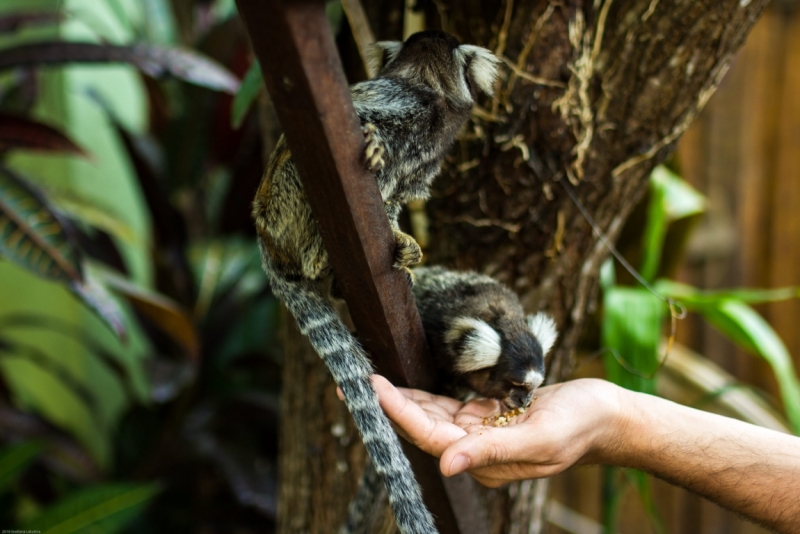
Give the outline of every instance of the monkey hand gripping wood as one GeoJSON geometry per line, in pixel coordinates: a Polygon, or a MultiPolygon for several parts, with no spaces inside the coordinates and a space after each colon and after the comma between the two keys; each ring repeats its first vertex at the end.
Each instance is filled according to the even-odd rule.
{"type": "MultiPolygon", "coordinates": [[[[460,45],[455,38],[443,32],[428,31],[414,34],[405,42],[382,42],[376,44],[373,59],[380,69],[378,77],[351,87],[351,96],[367,142],[364,164],[376,172],[376,178],[396,240],[395,267],[406,269],[420,261],[421,252],[414,239],[399,230],[397,219],[402,206],[410,200],[427,198],[432,180],[438,173],[443,157],[468,118],[478,93],[491,94],[499,60],[487,50],[472,45],[460,45]]],[[[384,481],[398,526],[403,534],[436,532],[433,521],[422,501],[420,491],[397,438],[382,411],[369,381],[372,367],[366,354],[339,318],[322,288],[332,275],[329,259],[287,145],[282,137],[270,159],[253,204],[253,211],[264,268],[270,280],[273,292],[293,314],[300,329],[326,364],[343,394],[377,472],[384,481]]]]}

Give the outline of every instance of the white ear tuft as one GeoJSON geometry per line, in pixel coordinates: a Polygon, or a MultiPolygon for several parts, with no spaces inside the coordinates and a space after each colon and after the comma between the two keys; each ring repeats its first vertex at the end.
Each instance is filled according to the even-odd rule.
{"type": "Polygon", "coordinates": [[[492,96],[494,92],[494,82],[498,74],[497,65],[501,62],[494,54],[485,48],[473,45],[460,45],[456,50],[457,57],[463,66],[466,66],[468,78],[485,94],[492,96]]]}
{"type": "Polygon", "coordinates": [[[470,317],[461,317],[454,320],[446,335],[446,342],[451,343],[464,339],[461,356],[455,363],[455,368],[461,372],[469,372],[487,368],[496,364],[501,354],[501,337],[489,324],[481,320],[470,317]]]}
{"type": "Polygon", "coordinates": [[[557,339],[558,334],[554,320],[547,314],[541,312],[534,315],[529,315],[527,319],[528,325],[531,331],[538,341],[542,349],[543,355],[545,355],[551,350],[557,339]]]}
{"type": "Polygon", "coordinates": [[[375,73],[379,73],[382,68],[394,59],[402,48],[402,43],[397,41],[380,41],[374,43],[367,48],[367,61],[370,67],[375,73]]]}

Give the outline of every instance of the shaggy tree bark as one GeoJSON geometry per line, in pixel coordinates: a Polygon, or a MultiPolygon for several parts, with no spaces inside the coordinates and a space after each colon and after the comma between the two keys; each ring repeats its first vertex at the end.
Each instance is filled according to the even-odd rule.
{"type": "MultiPolygon", "coordinates": [[[[428,204],[431,241],[426,257],[430,263],[485,271],[513,287],[528,310],[547,309],[557,320],[561,334],[556,352],[549,363],[549,382],[569,376],[573,353],[587,313],[592,308],[598,271],[608,252],[566,192],[570,188],[601,230],[613,241],[645,187],[651,169],[668,155],[682,133],[713,93],[727,69],[728,63],[768,1],[762,0],[504,0],[436,0],[429,11],[429,27],[438,24],[465,42],[490,47],[507,63],[495,97],[476,111],[436,183],[433,198],[428,204]]],[[[280,532],[328,532],[341,523],[365,456],[345,409],[337,400],[326,370],[295,331],[287,325],[281,459],[280,532]]],[[[493,532],[538,532],[547,484],[527,482],[485,495],[493,532]]],[[[383,34],[378,25],[377,38],[397,37],[383,34]]],[[[397,13],[397,6],[393,6],[384,13],[397,13]]]]}

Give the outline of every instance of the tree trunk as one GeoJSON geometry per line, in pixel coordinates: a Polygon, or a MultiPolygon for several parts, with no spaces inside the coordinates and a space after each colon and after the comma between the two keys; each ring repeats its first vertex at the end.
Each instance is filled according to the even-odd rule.
{"type": "MultiPolygon", "coordinates": [[[[565,379],[573,368],[572,356],[588,311],[592,310],[599,267],[610,254],[567,193],[569,189],[612,242],[645,189],[650,171],[673,150],[675,143],[718,86],[730,60],[768,1],[764,0],[527,0],[483,1],[432,0],[428,21],[457,36],[461,41],[489,47],[507,62],[495,96],[476,111],[446,163],[427,208],[431,239],[426,255],[429,263],[486,272],[514,288],[529,311],[547,310],[555,316],[561,332],[558,347],[549,363],[548,382],[565,379]]],[[[332,532],[343,521],[346,507],[362,468],[364,455],[343,404],[339,403],[325,368],[292,327],[287,327],[281,447],[280,532],[332,532]]],[[[489,494],[486,501],[493,532],[539,532],[546,489],[545,482],[525,483],[489,494]]],[[[383,35],[376,25],[379,40],[397,36],[383,35]]]]}

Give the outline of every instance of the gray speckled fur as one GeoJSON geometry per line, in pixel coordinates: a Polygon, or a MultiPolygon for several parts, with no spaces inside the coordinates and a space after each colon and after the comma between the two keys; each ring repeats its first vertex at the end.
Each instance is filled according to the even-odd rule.
{"type": "MultiPolygon", "coordinates": [[[[368,358],[319,289],[318,281],[328,278],[331,272],[328,256],[306,198],[287,144],[282,137],[270,159],[253,204],[253,211],[264,267],[276,296],[283,301],[316,351],[323,359],[340,387],[377,472],[384,481],[399,529],[404,534],[428,534],[436,531],[432,517],[425,507],[411,468],[369,382],[372,369],[368,358]]],[[[490,93],[498,61],[488,50],[469,45],[461,45],[450,35],[440,32],[419,32],[403,43],[377,43],[375,56],[382,67],[376,79],[354,85],[351,89],[355,109],[363,126],[370,125],[371,142],[383,148],[383,164],[377,172],[376,177],[398,245],[396,256],[398,266],[407,267],[418,261],[419,248],[411,237],[398,231],[397,218],[403,204],[412,199],[427,198],[432,181],[439,171],[441,160],[468,118],[478,92],[490,93]]]]}

